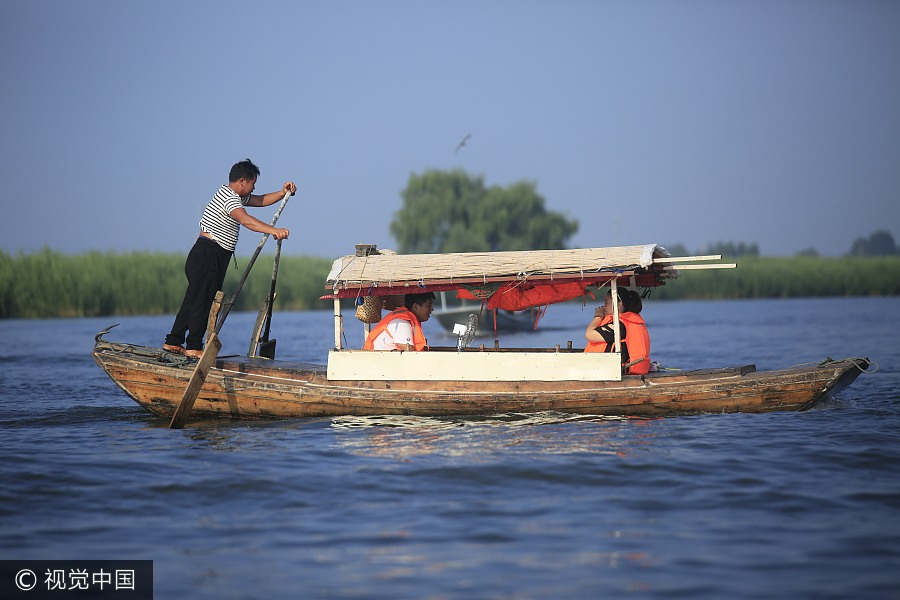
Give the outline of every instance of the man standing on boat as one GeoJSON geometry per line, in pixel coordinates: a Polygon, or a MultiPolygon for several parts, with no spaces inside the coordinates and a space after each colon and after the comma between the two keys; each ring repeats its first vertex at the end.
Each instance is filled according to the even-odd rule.
{"type": "Polygon", "coordinates": [[[186,259],[185,270],[188,284],[183,301],[170,332],[166,337],[163,349],[193,357],[199,357],[202,353],[204,335],[206,330],[209,311],[217,291],[222,288],[228,264],[236,247],[241,225],[253,231],[272,235],[278,241],[289,237],[289,229],[273,227],[246,213],[245,206],[261,207],[270,205],[282,199],[287,192],[293,195],[296,191],[296,185],[290,181],[286,182],[280,190],[262,195],[252,195],[260,169],[247,158],[233,165],[229,174],[229,183],[220,187],[204,210],[199,224],[200,234],[186,259]]]}
{"type": "Polygon", "coordinates": [[[372,329],[363,346],[363,350],[402,351],[421,351],[427,349],[427,341],[422,330],[421,323],[428,320],[433,310],[433,302],[435,297],[432,292],[417,294],[407,294],[404,298],[404,306],[394,310],[387,315],[372,329]]]}

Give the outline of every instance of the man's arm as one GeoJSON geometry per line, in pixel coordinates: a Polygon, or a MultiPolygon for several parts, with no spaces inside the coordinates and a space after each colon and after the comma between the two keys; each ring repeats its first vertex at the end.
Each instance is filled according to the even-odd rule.
{"type": "Polygon", "coordinates": [[[392,333],[395,349],[401,351],[414,351],[412,327],[408,322],[397,320],[388,325],[389,329],[393,329],[392,333]]]}
{"type": "Polygon", "coordinates": [[[597,343],[606,341],[602,335],[597,330],[603,320],[603,317],[594,317],[586,328],[585,335],[586,341],[597,343]]]}
{"type": "Polygon", "coordinates": [[[289,193],[293,196],[296,192],[296,186],[292,181],[288,181],[283,186],[281,190],[262,195],[251,195],[249,200],[247,203],[248,206],[261,207],[268,206],[279,201],[284,197],[285,193],[289,193]]]}
{"type": "Polygon", "coordinates": [[[286,239],[289,235],[289,230],[285,228],[279,228],[273,227],[248,214],[244,208],[236,208],[229,213],[231,217],[249,229],[253,231],[272,235],[277,240],[286,239]]]}
{"type": "Polygon", "coordinates": [[[606,318],[605,308],[602,306],[595,308],[594,316],[588,325],[585,332],[586,341],[595,343],[604,342],[605,340],[597,330],[597,328],[601,326],[606,318]]]}

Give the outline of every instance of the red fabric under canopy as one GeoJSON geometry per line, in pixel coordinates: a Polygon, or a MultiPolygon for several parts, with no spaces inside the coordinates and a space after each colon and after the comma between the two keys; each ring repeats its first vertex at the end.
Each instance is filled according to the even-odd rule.
{"type": "MultiPolygon", "coordinates": [[[[492,309],[499,309],[511,311],[518,311],[537,306],[543,306],[559,302],[567,301],[585,295],[587,285],[597,285],[595,281],[586,280],[570,282],[541,284],[537,285],[518,283],[509,283],[496,290],[487,301],[487,308],[492,309]]],[[[456,296],[461,299],[483,300],[485,294],[474,293],[467,289],[459,289],[456,296]]]]}

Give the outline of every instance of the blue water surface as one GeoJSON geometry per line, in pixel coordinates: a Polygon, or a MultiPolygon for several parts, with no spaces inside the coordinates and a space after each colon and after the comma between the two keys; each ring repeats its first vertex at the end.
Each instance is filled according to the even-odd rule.
{"type": "MultiPolygon", "coordinates": [[[[550,413],[459,418],[347,417],[268,422],[207,421],[173,431],[123,394],[90,359],[93,334],[113,322],[122,323],[107,338],[159,346],[172,317],[0,321],[0,559],[153,559],[156,598],[516,598],[673,597],[744,598],[797,597],[875,598],[900,597],[900,320],[900,298],[655,302],[648,300],[643,312],[651,330],[653,358],[670,367],[697,368],[755,364],[763,370],[847,356],[870,356],[879,369],[808,412],[712,415],[660,419],[608,419],[550,413]]],[[[276,313],[272,324],[279,357],[322,363],[333,340],[331,311],[276,313]]],[[[536,332],[500,336],[503,346],[581,345],[592,306],[552,306],[536,332]]],[[[223,331],[224,354],[245,352],[254,314],[233,313],[223,331]]],[[[424,327],[433,345],[455,343],[432,319],[424,327]]],[[[347,342],[359,347],[363,329],[347,310],[347,342]]]]}

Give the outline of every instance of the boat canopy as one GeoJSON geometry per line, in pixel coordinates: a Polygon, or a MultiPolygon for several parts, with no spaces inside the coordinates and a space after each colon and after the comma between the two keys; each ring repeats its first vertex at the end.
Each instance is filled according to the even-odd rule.
{"type": "Polygon", "coordinates": [[[551,250],[398,255],[393,253],[376,254],[365,251],[335,259],[325,285],[332,291],[321,298],[351,298],[457,290],[459,297],[486,301],[488,308],[517,310],[559,302],[585,295],[587,287],[603,285],[612,279],[627,278],[622,282],[633,287],[656,287],[678,274],[666,264],[672,260],[664,247],[654,244],[616,247],[551,250]]]}

